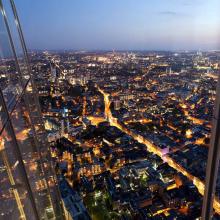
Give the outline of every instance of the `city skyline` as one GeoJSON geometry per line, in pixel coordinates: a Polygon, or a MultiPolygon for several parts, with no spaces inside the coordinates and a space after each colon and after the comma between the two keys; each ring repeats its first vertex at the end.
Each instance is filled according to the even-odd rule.
{"type": "Polygon", "coordinates": [[[24,1],[17,1],[17,6],[27,43],[28,49],[53,50],[115,50],[161,50],[165,51],[170,50],[211,50],[220,49],[218,41],[219,35],[218,25],[219,21],[218,10],[220,3],[216,0],[207,2],[203,0],[191,1],[163,1],[159,0],[152,2],[140,1],[138,5],[134,0],[110,1],[104,1],[96,0],[91,2],[87,0],[73,2],[71,1],[66,1],[61,5],[56,1],[38,1],[34,2],[24,1]]]}
{"type": "Polygon", "coordinates": [[[0,220],[137,220],[181,220],[220,220],[220,171],[219,167],[220,147],[220,50],[218,42],[218,26],[220,22],[218,14],[220,3],[216,0],[155,0],[150,2],[130,0],[100,0],[60,1],[56,0],[38,1],[0,0],[0,167],[0,220]]]}

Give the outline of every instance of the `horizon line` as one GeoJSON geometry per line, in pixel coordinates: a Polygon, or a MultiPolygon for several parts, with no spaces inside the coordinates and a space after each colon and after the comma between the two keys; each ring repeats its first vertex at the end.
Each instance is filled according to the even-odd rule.
{"type": "Polygon", "coordinates": [[[220,52],[220,49],[169,49],[171,50],[167,49],[28,49],[28,51],[36,51],[47,52],[45,51],[52,52],[88,52],[220,52]]]}

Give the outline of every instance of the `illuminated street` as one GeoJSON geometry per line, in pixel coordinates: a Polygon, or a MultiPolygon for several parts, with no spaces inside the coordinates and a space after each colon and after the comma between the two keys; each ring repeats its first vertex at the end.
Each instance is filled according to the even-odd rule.
{"type": "MultiPolygon", "coordinates": [[[[109,98],[110,95],[108,94],[98,87],[98,90],[102,93],[104,97],[105,107],[105,116],[112,126],[114,126],[131,136],[136,140],[141,143],[145,144],[148,150],[149,151],[157,155],[163,159],[163,160],[169,164],[169,166],[173,168],[184,175],[194,183],[201,195],[204,195],[204,186],[205,188],[204,182],[203,182],[196,177],[187,172],[185,169],[168,156],[163,154],[160,148],[159,148],[155,145],[145,138],[141,136],[136,134],[128,129],[123,125],[119,123],[117,119],[113,117],[111,112],[110,109],[110,103],[111,105],[109,98]]],[[[219,215],[220,213],[220,203],[216,196],[214,202],[214,206],[215,210],[219,215]]],[[[197,123],[197,119],[196,121],[194,120],[196,124],[197,123]]]]}

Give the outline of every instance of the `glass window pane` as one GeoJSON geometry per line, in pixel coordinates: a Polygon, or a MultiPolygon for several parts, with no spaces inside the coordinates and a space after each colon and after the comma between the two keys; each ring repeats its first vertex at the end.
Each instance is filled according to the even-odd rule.
{"type": "Polygon", "coordinates": [[[16,66],[16,64],[9,39],[5,24],[4,22],[3,11],[1,11],[0,18],[0,70],[0,86],[4,96],[5,101],[9,111],[11,111],[13,108],[19,95],[22,93],[22,87],[20,75],[17,71],[16,66]]]}
{"type": "Polygon", "coordinates": [[[13,43],[15,50],[19,67],[22,77],[22,82],[24,86],[26,84],[28,79],[30,78],[27,67],[27,63],[26,63],[23,50],[19,36],[18,28],[17,25],[17,21],[15,20],[13,12],[11,6],[10,1],[6,0],[2,0],[2,1],[4,8],[10,31],[12,37],[13,43]]]}
{"type": "MultiPolygon", "coordinates": [[[[73,44],[80,49],[105,47],[117,49],[112,51],[73,51],[39,52],[33,53],[34,67],[39,73],[35,75],[39,90],[42,108],[45,117],[50,139],[53,143],[52,152],[57,164],[57,173],[62,174],[66,181],[61,181],[61,192],[64,199],[74,193],[68,189],[72,187],[80,202],[84,199],[85,207],[81,204],[93,218],[102,215],[121,218],[126,217],[136,219],[154,218],[163,219],[200,219],[205,188],[206,172],[212,126],[213,110],[216,94],[216,83],[219,76],[219,64],[220,60],[219,43],[220,18],[219,13],[220,2],[215,0],[211,1],[202,0],[196,1],[165,1],[161,0],[137,3],[130,1],[128,5],[117,4],[118,0],[113,0],[106,3],[100,2],[97,8],[89,4],[79,3],[69,11],[69,4],[62,3],[62,11],[57,3],[53,3],[53,9],[47,15],[54,19],[45,19],[49,23],[40,24],[40,20],[34,20],[48,36],[54,36],[47,42],[48,47],[58,46],[63,35],[59,30],[60,19],[55,15],[64,11],[63,18],[67,15],[68,21],[60,29],[78,27],[75,40],[68,43],[72,49],[73,44]],[[91,36],[96,36],[95,40],[90,41],[91,36]],[[87,10],[94,12],[88,15],[87,10]],[[99,19],[104,15],[106,19],[99,19]],[[126,48],[122,52],[119,48],[126,48]],[[94,21],[92,27],[90,21],[94,21]],[[102,32],[107,34],[103,37],[102,32]]],[[[22,99],[28,108],[28,117],[33,126],[34,142],[43,157],[42,172],[50,174],[46,137],[43,127],[36,94],[30,82],[26,94],[22,99]]],[[[218,176],[216,191],[216,199],[214,205],[217,220],[220,214],[219,185],[220,181],[218,176]]],[[[16,136],[21,138],[15,124],[16,136]]],[[[67,37],[64,44],[68,45],[67,37]]],[[[52,183],[46,178],[46,183],[52,183]]]]}
{"type": "Polygon", "coordinates": [[[25,100],[22,96],[21,99],[17,105],[11,116],[11,119],[15,133],[18,144],[20,149],[25,166],[28,177],[34,197],[35,198],[39,214],[42,218],[51,214],[47,211],[52,207],[51,200],[49,194],[47,197],[48,191],[48,186],[44,175],[44,171],[43,166],[48,164],[42,164],[42,159],[40,155],[39,148],[35,139],[35,134],[31,126],[31,121],[29,113],[26,107],[25,100]]]}
{"type": "Polygon", "coordinates": [[[27,187],[25,184],[23,173],[23,168],[19,162],[18,154],[16,149],[16,147],[9,124],[8,123],[0,136],[0,201],[1,199],[0,208],[0,219],[31,219],[35,219],[33,212],[32,206],[29,199],[27,191],[27,187]]]}
{"type": "Polygon", "coordinates": [[[32,84],[29,80],[29,82],[26,89],[25,100],[29,108],[30,116],[29,114],[35,133],[35,140],[37,143],[38,149],[41,155],[42,167],[45,174],[47,183],[48,183],[51,199],[55,210],[56,216],[58,219],[60,217],[62,213],[60,209],[60,201],[57,201],[61,198],[60,197],[57,190],[57,184],[54,171],[53,172],[53,167],[50,155],[48,143],[43,121],[42,116],[40,112],[40,108],[39,103],[38,96],[36,92],[35,88],[33,88],[32,84]]]}

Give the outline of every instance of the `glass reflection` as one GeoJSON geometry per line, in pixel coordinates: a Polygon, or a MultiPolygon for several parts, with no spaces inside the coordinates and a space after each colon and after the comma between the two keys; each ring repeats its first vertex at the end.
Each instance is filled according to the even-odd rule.
{"type": "Polygon", "coordinates": [[[16,144],[12,137],[12,132],[11,127],[7,124],[0,137],[0,198],[1,202],[0,209],[0,219],[32,219],[34,220],[35,218],[34,212],[28,195],[23,174],[24,174],[22,165],[19,161],[19,156],[15,146],[16,144]]]}
{"type": "Polygon", "coordinates": [[[0,51],[0,86],[7,106],[9,111],[11,111],[16,103],[18,97],[22,92],[21,76],[20,75],[17,69],[17,67],[9,37],[6,27],[4,19],[3,14],[5,15],[4,11],[2,10],[1,9],[0,20],[0,40],[1,44],[0,51]]]}

